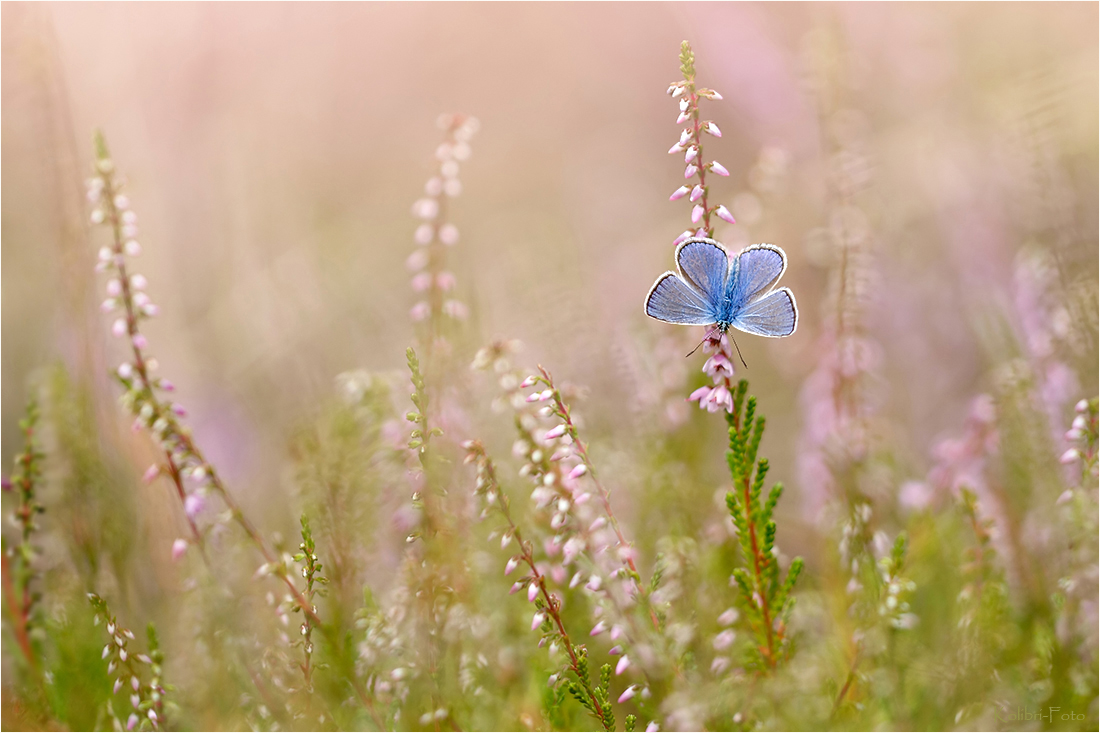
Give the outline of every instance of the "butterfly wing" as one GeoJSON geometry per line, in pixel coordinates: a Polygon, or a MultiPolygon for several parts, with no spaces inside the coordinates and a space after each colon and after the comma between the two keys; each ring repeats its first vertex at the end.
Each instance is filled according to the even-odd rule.
{"type": "Polygon", "coordinates": [[[714,306],[705,295],[687,283],[676,273],[666,272],[655,282],[646,299],[645,310],[648,315],[658,320],[670,323],[686,325],[709,325],[717,320],[714,306]]]}
{"type": "Polygon", "coordinates": [[[735,314],[746,305],[766,295],[781,277],[787,267],[787,259],[783,249],[769,244],[757,244],[745,248],[738,256],[734,264],[734,272],[729,283],[729,301],[735,314]]]}
{"type": "Polygon", "coordinates": [[[782,337],[791,335],[796,330],[798,317],[794,296],[788,288],[781,288],[750,302],[737,312],[732,321],[732,325],[742,331],[753,334],[770,337],[782,337]]]}
{"type": "Polygon", "coordinates": [[[719,244],[713,240],[700,238],[692,238],[681,244],[676,251],[676,259],[684,280],[706,296],[707,300],[716,307],[722,303],[730,271],[730,261],[727,251],[719,244]]]}

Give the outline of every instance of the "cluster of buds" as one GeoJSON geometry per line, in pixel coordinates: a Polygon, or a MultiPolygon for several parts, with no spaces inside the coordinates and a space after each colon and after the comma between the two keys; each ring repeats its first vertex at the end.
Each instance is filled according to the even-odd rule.
{"type": "Polygon", "coordinates": [[[712,413],[723,410],[727,413],[732,413],[734,408],[733,392],[735,388],[733,381],[735,371],[730,347],[732,338],[729,334],[712,331],[703,341],[703,350],[713,355],[704,363],[703,372],[712,379],[712,384],[701,387],[691,393],[688,401],[697,401],[700,408],[712,413]]]}
{"type": "Polygon", "coordinates": [[[1075,415],[1070,428],[1063,437],[1072,445],[1060,457],[1061,464],[1074,465],[1081,462],[1085,472],[1095,477],[1097,473],[1098,411],[1100,400],[1094,398],[1090,400],[1082,399],[1075,405],[1075,415]]]}
{"type": "Polygon", "coordinates": [[[97,138],[97,158],[94,175],[87,183],[89,201],[93,207],[90,218],[92,223],[107,226],[113,234],[113,244],[99,249],[97,271],[107,273],[106,297],[101,306],[101,311],[114,316],[111,333],[128,341],[129,356],[114,372],[124,389],[122,404],[134,417],[134,430],[146,429],[166,455],[165,465],[151,465],[144,478],[149,483],[165,472],[173,481],[192,530],[191,540],[178,539],[172,546],[173,558],[181,557],[191,542],[201,542],[197,519],[205,507],[213,476],[213,470],[194,449],[189,432],[178,421],[187,412],[168,397],[174,390],[172,383],[156,375],[159,362],[149,354],[147,338],[140,331],[141,322],[157,315],[159,311],[146,292],[148,283],[144,275],[130,272],[128,259],[139,255],[142,249],[137,240],[137,216],[131,208],[102,138],[97,138]]]}
{"type": "MultiPolygon", "coordinates": [[[[113,677],[112,694],[117,695],[127,687],[132,710],[125,724],[125,730],[159,730],[164,724],[165,689],[162,678],[163,656],[159,650],[155,633],[151,626],[149,632],[150,654],[134,653],[128,649],[128,643],[136,638],[133,632],[119,625],[103,598],[89,592],[88,597],[95,612],[94,624],[104,623],[109,640],[103,649],[102,658],[108,660],[108,675],[113,677]],[[137,665],[143,665],[148,668],[148,681],[144,680],[144,668],[137,665]]],[[[122,723],[115,718],[116,728],[122,730],[122,723]]]]}
{"type": "Polygon", "coordinates": [[[695,79],[694,55],[688,42],[683,41],[680,57],[683,79],[670,84],[668,94],[679,101],[678,125],[686,125],[682,131],[679,140],[669,149],[669,154],[684,154],[684,176],[689,182],[672,193],[669,200],[674,201],[687,196],[693,205],[691,216],[693,228],[685,230],[673,243],[677,244],[693,236],[713,237],[714,230],[710,217],[715,216],[730,223],[735,223],[734,217],[725,205],[712,205],[708,200],[709,189],[706,183],[706,176],[710,172],[720,176],[729,176],[728,170],[717,161],[705,162],[703,154],[702,142],[704,133],[716,137],[721,137],[721,131],[713,121],[700,119],[699,105],[700,99],[721,100],[722,96],[714,90],[696,86],[695,79]]]}
{"type": "Polygon", "coordinates": [[[455,285],[454,275],[445,270],[445,249],[458,243],[459,235],[457,227],[447,220],[447,201],[460,194],[462,187],[459,177],[460,163],[468,159],[471,153],[470,141],[480,126],[476,118],[458,114],[440,115],[438,126],[445,132],[445,139],[436,150],[437,172],[425,183],[425,196],[415,202],[412,209],[414,215],[422,221],[415,230],[414,239],[418,247],[407,259],[407,267],[413,273],[412,288],[422,299],[411,308],[410,317],[415,321],[429,321],[432,340],[438,336],[438,325],[442,318],[465,319],[469,311],[463,302],[447,297],[455,285]]]}
{"type": "MultiPolygon", "coordinates": [[[[606,663],[601,670],[600,683],[594,685],[589,674],[588,652],[584,645],[575,645],[568,634],[561,615],[562,599],[550,589],[551,578],[547,574],[544,564],[535,560],[535,545],[523,537],[511,514],[509,500],[497,481],[494,465],[479,441],[466,441],[462,446],[467,452],[465,461],[476,466],[475,492],[484,502],[483,518],[495,510],[506,522],[501,546],[505,547],[514,542],[520,551],[508,560],[505,567],[505,575],[510,574],[523,564],[528,574],[512,586],[512,594],[526,589],[528,601],[534,604],[535,612],[532,617],[531,630],[541,632],[539,647],[547,646],[552,657],[564,652],[566,661],[560,670],[550,675],[548,682],[552,687],[561,684],[608,730],[614,729],[614,718],[610,707],[611,665],[606,663]],[[572,672],[575,679],[566,677],[566,671],[572,672]]],[[[638,694],[649,697],[648,686],[628,685],[618,697],[619,703],[625,703],[638,694]]],[[[611,653],[621,655],[615,669],[617,675],[625,672],[631,662],[618,646],[611,653]]],[[[590,633],[593,637],[607,628],[601,623],[590,633]]],[[[591,579],[587,587],[595,594],[600,586],[593,588],[591,579]]],[[[559,585],[564,579],[564,571],[557,580],[559,585]]],[[[546,543],[547,554],[551,554],[550,543],[546,543]]]]}

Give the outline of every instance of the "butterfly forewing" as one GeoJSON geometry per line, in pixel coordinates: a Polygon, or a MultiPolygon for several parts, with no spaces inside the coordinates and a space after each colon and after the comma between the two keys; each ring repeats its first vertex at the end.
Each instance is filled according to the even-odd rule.
{"type": "Polygon", "coordinates": [[[715,241],[706,239],[689,239],[678,247],[676,253],[676,260],[684,279],[699,290],[716,309],[723,299],[730,270],[730,261],[727,251],[715,241]]]}
{"type": "Polygon", "coordinates": [[[667,272],[655,282],[646,300],[645,310],[648,315],[659,320],[671,323],[687,325],[709,325],[717,320],[713,307],[704,294],[689,285],[675,273],[667,272]]]}
{"type": "Polygon", "coordinates": [[[730,294],[730,301],[735,313],[747,304],[765,296],[781,277],[786,268],[786,256],[782,249],[767,244],[749,246],[738,255],[734,269],[734,274],[729,284],[730,294]]]}
{"type": "Polygon", "coordinates": [[[797,324],[797,309],[793,295],[789,289],[781,288],[745,305],[734,317],[732,325],[740,330],[757,335],[772,337],[781,337],[790,335],[795,331],[797,324]]]}

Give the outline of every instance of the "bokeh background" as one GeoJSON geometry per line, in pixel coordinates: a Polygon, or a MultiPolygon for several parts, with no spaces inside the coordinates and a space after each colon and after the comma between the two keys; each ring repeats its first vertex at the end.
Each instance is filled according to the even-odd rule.
{"type": "MultiPolygon", "coordinates": [[[[91,268],[107,233],[89,228],[82,182],[91,172],[93,130],[104,131],[141,223],[140,269],[163,313],[145,329],[163,372],[176,383],[198,440],[244,502],[266,525],[293,529],[287,441],[334,393],[335,375],[355,369],[399,373],[413,336],[406,257],[414,250],[412,206],[434,170],[440,112],[472,113],[481,123],[452,213],[462,240],[449,254],[459,296],[470,308],[465,351],[499,336],[523,341],[523,360],[587,389],[581,410],[598,443],[624,451],[653,425],[654,403],[666,400],[669,426],[704,418],[680,403],[703,358],[681,359],[702,333],[647,320],[641,302],[656,276],[672,266],[673,239],[689,224],[689,203],[667,198],[682,181],[682,161],[665,153],[680,133],[667,85],[677,79],[680,40],[694,44],[699,80],[725,97],[703,108],[725,133],[705,147],[732,175],[712,180],[712,199],[731,207],[739,223],[718,225],[717,236],[733,248],[769,241],[785,248],[802,321],[790,339],[740,338],[752,386],[770,420],[764,449],[791,490],[781,510],[790,523],[811,522],[824,499],[799,455],[811,430],[806,391],[835,311],[835,240],[848,236],[861,253],[861,326],[874,346],[873,409],[888,427],[897,475],[920,479],[930,470],[936,440],[961,430],[974,395],[995,389],[999,366],[1020,357],[1044,370],[1053,425],[1068,425],[1074,401],[1097,391],[1098,7],[1091,3],[828,4],[540,4],[189,4],[5,3],[2,7],[3,463],[8,467],[19,446],[17,421],[27,397],[57,363],[94,385],[104,420],[130,441],[105,372],[123,356],[96,307],[102,287],[91,268]]],[[[721,430],[713,426],[713,444],[685,459],[707,461],[716,488],[722,479],[721,430]]],[[[166,563],[165,538],[147,529],[133,540],[166,563]]],[[[173,516],[160,493],[141,495],[163,526],[173,516]]],[[[793,529],[791,551],[813,548],[793,529]]]]}

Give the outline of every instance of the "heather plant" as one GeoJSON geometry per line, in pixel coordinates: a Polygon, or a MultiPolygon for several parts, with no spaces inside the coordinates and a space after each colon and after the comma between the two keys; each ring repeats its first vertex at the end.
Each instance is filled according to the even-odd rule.
{"type": "MultiPolygon", "coordinates": [[[[892,400],[893,341],[877,318],[894,307],[883,294],[893,226],[882,212],[873,116],[859,109],[859,83],[842,39],[830,27],[811,32],[803,45],[803,91],[819,133],[819,161],[770,143],[739,157],[722,148],[740,135],[734,104],[703,83],[718,69],[686,41],[679,47],[679,78],[666,89],[677,109],[676,174],[686,222],[652,236],[665,242],[664,261],[704,245],[724,278],[746,277],[754,251],[778,264],[739,307],[784,292],[789,306],[759,328],[730,317],[710,324],[650,307],[650,298],[667,276],[706,306],[707,284],[680,261],[617,331],[610,378],[554,341],[554,349],[537,344],[537,327],[511,338],[483,334],[481,268],[464,268],[481,250],[465,197],[485,196],[466,175],[480,125],[476,117],[445,113],[422,194],[411,193],[413,222],[400,342],[332,370],[284,436],[285,454],[234,460],[250,444],[231,421],[229,445],[176,400],[201,389],[173,385],[180,351],[152,349],[196,342],[157,323],[169,281],[139,274],[140,256],[160,245],[137,228],[144,190],[121,174],[100,133],[86,189],[105,301],[99,307],[113,341],[97,358],[113,392],[60,366],[35,379],[3,496],[5,727],[115,730],[846,730],[1095,729],[1097,682],[1098,399],[1083,388],[1093,376],[1097,323],[1087,313],[1088,287],[1066,287],[1065,253],[1076,253],[1071,215],[1054,200],[1037,206],[1023,232],[1002,297],[975,307],[982,358],[973,365],[966,396],[921,439],[892,400]]],[[[1042,177],[1071,189],[1039,139],[1030,140],[1042,177]]],[[[552,252],[523,260],[543,281],[555,265],[552,252]]],[[[536,224],[512,219],[513,237],[535,236],[536,224]]]]}

